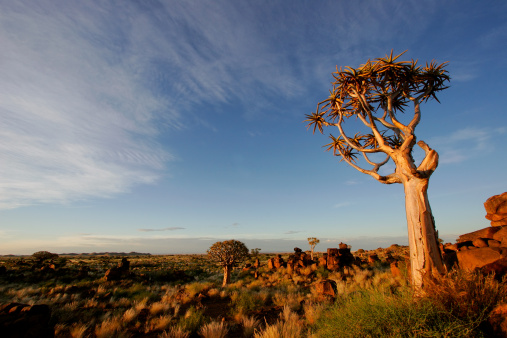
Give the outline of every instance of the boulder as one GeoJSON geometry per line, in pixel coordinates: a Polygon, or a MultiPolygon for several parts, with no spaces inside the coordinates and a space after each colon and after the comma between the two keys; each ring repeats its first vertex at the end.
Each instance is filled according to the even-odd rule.
{"type": "Polygon", "coordinates": [[[368,263],[370,264],[374,264],[376,262],[380,261],[380,260],[377,254],[372,254],[368,256],[368,263]]]}
{"type": "Polygon", "coordinates": [[[394,262],[390,264],[390,268],[391,272],[394,277],[401,277],[403,276],[400,268],[398,265],[398,262],[394,262]]]}
{"type": "Polygon", "coordinates": [[[479,270],[484,274],[490,274],[494,273],[495,275],[495,279],[502,282],[502,278],[507,274],[507,257],[503,257],[503,258],[497,260],[491,263],[485,265],[479,270]]]}
{"type": "Polygon", "coordinates": [[[479,238],[477,238],[472,242],[473,246],[478,247],[476,248],[488,247],[488,243],[487,239],[479,238]]]}
{"type": "Polygon", "coordinates": [[[492,311],[489,316],[488,322],[491,326],[492,330],[496,337],[507,337],[507,303],[503,303],[505,304],[500,304],[495,307],[492,311]]]}
{"type": "Polygon", "coordinates": [[[31,305],[16,303],[8,303],[0,306],[0,332],[2,337],[34,337],[47,338],[54,337],[54,326],[50,325],[51,310],[48,305],[43,304],[30,306],[31,305]]]}
{"type": "Polygon", "coordinates": [[[269,258],[268,261],[268,268],[271,269],[275,269],[274,260],[274,258],[269,258]]]}
{"type": "Polygon", "coordinates": [[[333,299],[335,298],[337,293],[337,289],[336,282],[332,280],[324,280],[316,283],[315,286],[316,293],[317,293],[320,299],[333,299]]]}
{"type": "Polygon", "coordinates": [[[278,269],[279,268],[284,267],[284,261],[280,254],[278,254],[273,260],[274,267],[278,269]]]}
{"type": "Polygon", "coordinates": [[[497,241],[502,242],[506,240],[507,240],[507,226],[503,226],[505,227],[497,228],[498,230],[493,236],[492,238],[497,241]]]}
{"type": "Polygon", "coordinates": [[[466,250],[457,252],[457,257],[458,263],[460,268],[466,270],[473,270],[477,268],[481,268],[486,265],[494,262],[502,258],[501,251],[496,248],[485,247],[483,248],[477,248],[473,250],[466,250]]]}
{"type": "Polygon", "coordinates": [[[499,231],[499,228],[493,227],[488,227],[483,229],[461,235],[457,240],[458,243],[469,242],[467,241],[472,242],[478,238],[493,239],[496,232],[499,231]]]}
{"type": "Polygon", "coordinates": [[[501,193],[503,194],[493,196],[487,199],[484,205],[486,212],[486,219],[490,220],[493,227],[502,226],[507,225],[507,192],[501,193]]]}

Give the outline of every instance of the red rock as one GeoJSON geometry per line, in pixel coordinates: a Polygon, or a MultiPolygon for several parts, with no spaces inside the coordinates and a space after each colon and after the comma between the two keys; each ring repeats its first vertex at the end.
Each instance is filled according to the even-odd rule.
{"type": "Polygon", "coordinates": [[[490,314],[488,321],[497,337],[507,337],[507,304],[501,304],[496,306],[490,314]]]}
{"type": "Polygon", "coordinates": [[[498,241],[501,242],[506,239],[507,239],[507,226],[503,227],[502,227],[494,234],[493,239],[498,241]]]}
{"type": "Polygon", "coordinates": [[[485,209],[487,213],[486,215],[486,219],[491,220],[491,226],[495,227],[507,225],[507,191],[502,194],[493,196],[487,199],[487,200],[484,204],[485,209]]]}
{"type": "Polygon", "coordinates": [[[484,248],[477,248],[473,250],[469,250],[461,251],[457,252],[457,256],[458,262],[460,268],[466,270],[473,270],[477,268],[480,268],[490,263],[492,263],[502,258],[500,250],[494,250],[496,248],[486,247],[484,248]]]}
{"type": "Polygon", "coordinates": [[[315,288],[318,295],[323,296],[334,298],[336,295],[337,286],[336,288],[336,282],[332,280],[324,280],[315,284],[315,288]]]}
{"type": "Polygon", "coordinates": [[[489,240],[487,243],[489,247],[499,247],[501,246],[501,242],[500,242],[496,240],[489,240]]]}
{"type": "Polygon", "coordinates": [[[482,238],[476,238],[473,242],[473,246],[479,248],[486,247],[488,246],[488,242],[482,238]]]}
{"type": "Polygon", "coordinates": [[[503,277],[507,274],[507,257],[504,257],[500,259],[488,264],[484,265],[480,270],[483,274],[489,274],[493,273],[495,274],[495,278],[499,281],[501,281],[503,277]]]}
{"type": "Polygon", "coordinates": [[[499,229],[495,227],[488,227],[483,229],[472,232],[459,236],[457,242],[460,243],[468,241],[474,241],[475,239],[480,238],[492,239],[494,235],[499,229]]]}

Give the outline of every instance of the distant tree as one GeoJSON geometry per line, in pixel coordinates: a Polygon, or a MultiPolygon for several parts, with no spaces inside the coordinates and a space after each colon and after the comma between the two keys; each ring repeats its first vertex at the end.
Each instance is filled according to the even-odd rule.
{"type": "Polygon", "coordinates": [[[260,251],[262,250],[259,248],[254,248],[256,249],[251,249],[250,251],[252,256],[258,256],[260,251]]]}
{"type": "MultiPolygon", "coordinates": [[[[427,273],[442,273],[444,270],[438,244],[438,237],[428,199],[427,190],[430,177],[438,165],[438,154],[423,141],[416,142],[415,130],[421,119],[421,103],[434,99],[438,101],[436,94],[446,88],[445,83],[451,79],[444,68],[447,63],[438,64],[434,61],[424,66],[418,66],[416,61],[397,61],[403,53],[396,56],[390,55],[367,62],[355,69],[350,67],[342,68],[333,73],[334,83],[328,99],[318,103],[316,112],[307,115],[308,128],[313,127],[313,133],[317,130],[322,133],[324,127],[337,127],[338,137],[330,135],[331,142],[326,145],[333,153],[355,169],[374,178],[384,184],[400,183],[404,185],[412,278],[413,285],[417,288],[423,287],[423,275],[427,273]],[[413,157],[413,151],[416,144],[425,152],[424,159],[417,166],[413,157]],[[394,161],[395,169],[393,173],[386,175],[379,174],[379,169],[390,161],[394,161]],[[402,115],[409,103],[413,103],[413,115],[402,115]],[[354,134],[350,133],[352,123],[358,124],[354,134]],[[359,153],[364,159],[359,163],[359,153]]],[[[369,208],[365,204],[364,211],[369,208]]]]}
{"type": "Polygon", "coordinates": [[[244,260],[248,255],[248,249],[245,244],[239,241],[235,240],[227,240],[229,241],[218,242],[214,243],[207,251],[209,258],[214,261],[219,263],[223,267],[224,271],[224,277],[222,286],[227,285],[230,281],[232,269],[236,264],[244,260]]]}
{"type": "Polygon", "coordinates": [[[320,243],[320,240],[314,237],[311,237],[307,239],[311,249],[311,258],[313,261],[313,255],[315,246],[319,243],[320,243]]]}
{"type": "Polygon", "coordinates": [[[32,257],[37,260],[41,263],[47,260],[52,260],[57,258],[60,256],[57,254],[46,251],[39,251],[32,254],[32,257]]]}

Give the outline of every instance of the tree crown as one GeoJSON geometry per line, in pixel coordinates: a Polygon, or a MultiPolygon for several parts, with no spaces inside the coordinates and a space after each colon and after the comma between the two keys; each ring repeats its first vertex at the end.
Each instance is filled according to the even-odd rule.
{"type": "MultiPolygon", "coordinates": [[[[355,69],[350,67],[340,68],[333,74],[334,82],[329,98],[317,104],[317,111],[306,116],[307,128],[313,127],[313,131],[324,132],[324,127],[333,126],[338,127],[339,137],[330,134],[331,143],[325,145],[328,151],[333,150],[334,155],[339,157],[358,170],[386,183],[400,183],[393,177],[382,177],[376,172],[399,152],[410,154],[416,142],[414,131],[421,118],[420,103],[433,99],[438,100],[436,93],[448,88],[445,84],[450,79],[445,68],[447,61],[439,65],[434,61],[418,67],[417,60],[397,61],[404,53],[394,56],[392,50],[390,55],[367,62],[355,69]],[[362,122],[363,127],[352,136],[345,133],[344,122],[352,117],[362,122]],[[404,112],[410,101],[414,106],[414,115],[409,123],[402,124],[396,115],[404,112]],[[365,160],[374,169],[366,170],[356,164],[357,158],[361,152],[365,160]],[[375,162],[367,155],[384,152],[387,156],[384,161],[375,162]],[[368,131],[364,132],[364,126],[368,131]]],[[[431,149],[421,140],[418,145],[428,153],[431,149]]],[[[417,169],[414,163],[409,163],[413,170],[417,169]]]]}
{"type": "Polygon", "coordinates": [[[32,254],[32,257],[38,260],[42,261],[46,260],[55,259],[59,257],[59,255],[55,253],[53,253],[46,251],[39,251],[32,254]]]}
{"type": "Polygon", "coordinates": [[[228,266],[233,265],[241,261],[248,256],[249,251],[245,244],[240,241],[234,240],[227,240],[229,241],[218,242],[214,243],[207,251],[208,257],[212,260],[217,262],[223,266],[228,266]]]}

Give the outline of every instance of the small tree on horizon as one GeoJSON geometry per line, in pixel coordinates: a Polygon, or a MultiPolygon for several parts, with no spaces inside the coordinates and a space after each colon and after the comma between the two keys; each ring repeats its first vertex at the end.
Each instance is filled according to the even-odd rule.
{"type": "Polygon", "coordinates": [[[320,243],[320,240],[314,237],[311,237],[307,239],[311,249],[311,260],[313,260],[314,249],[317,244],[320,243]]]}
{"type": "Polygon", "coordinates": [[[58,258],[59,256],[58,254],[49,252],[50,251],[40,251],[33,253],[32,256],[35,259],[39,261],[39,263],[42,263],[47,260],[52,260],[58,258]]]}
{"type": "Polygon", "coordinates": [[[329,135],[331,142],[326,145],[328,151],[332,150],[334,154],[358,171],[371,176],[378,181],[385,184],[400,183],[404,185],[412,280],[413,286],[417,289],[423,288],[423,276],[427,273],[437,274],[444,272],[434,221],[428,199],[427,190],[430,177],[438,165],[438,154],[423,141],[417,141],[415,130],[421,119],[421,103],[434,99],[438,101],[436,94],[447,88],[445,82],[451,80],[445,69],[446,63],[438,64],[434,61],[424,66],[418,66],[416,61],[397,61],[403,53],[393,57],[393,51],[386,57],[368,61],[357,68],[348,67],[339,69],[333,74],[334,80],[329,98],[319,103],[315,112],[307,115],[308,128],[313,127],[313,131],[323,132],[324,127],[337,127],[338,136],[329,135]],[[416,144],[424,151],[425,155],[419,165],[414,162],[413,151],[416,144]],[[395,163],[394,172],[386,175],[380,174],[378,170],[391,160],[395,163]],[[413,115],[404,114],[409,102],[413,104],[413,115]],[[353,123],[357,124],[357,128],[350,128],[353,123]]]}
{"type": "Polygon", "coordinates": [[[222,286],[226,286],[230,281],[232,269],[236,264],[242,261],[247,257],[249,253],[248,249],[245,244],[239,241],[235,240],[227,240],[229,241],[218,242],[214,243],[207,251],[208,257],[212,260],[219,263],[223,267],[224,273],[224,277],[222,286]]]}

